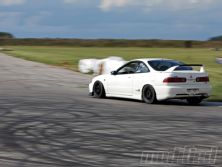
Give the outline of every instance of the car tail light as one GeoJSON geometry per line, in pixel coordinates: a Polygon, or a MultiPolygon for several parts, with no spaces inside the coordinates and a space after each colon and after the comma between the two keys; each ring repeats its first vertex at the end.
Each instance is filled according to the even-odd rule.
{"type": "Polygon", "coordinates": [[[187,79],[186,78],[174,77],[169,77],[167,78],[166,78],[162,81],[165,83],[183,83],[187,81],[187,79]]]}
{"type": "Polygon", "coordinates": [[[207,76],[205,77],[200,77],[196,78],[196,82],[209,82],[209,77],[207,76]]]}

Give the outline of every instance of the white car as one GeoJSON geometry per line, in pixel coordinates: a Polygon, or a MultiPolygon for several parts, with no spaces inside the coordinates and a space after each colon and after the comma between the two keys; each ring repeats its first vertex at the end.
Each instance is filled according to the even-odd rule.
{"type": "Polygon", "coordinates": [[[102,75],[95,77],[89,85],[89,91],[90,95],[100,98],[109,97],[116,97],[133,99],[142,100],[149,104],[169,99],[186,99],[190,104],[195,105],[199,104],[202,100],[208,98],[211,93],[211,86],[209,82],[208,74],[204,71],[204,66],[196,64],[188,65],[178,61],[166,59],[137,59],[139,60],[134,60],[127,63],[115,71],[111,72],[110,74],[102,75]],[[194,66],[200,66],[200,71],[193,68],[194,66]]]}

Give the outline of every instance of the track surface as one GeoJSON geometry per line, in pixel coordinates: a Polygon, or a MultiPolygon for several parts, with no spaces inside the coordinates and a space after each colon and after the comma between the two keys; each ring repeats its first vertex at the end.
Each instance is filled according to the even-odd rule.
{"type": "MultiPolygon", "coordinates": [[[[218,157],[215,166],[221,167],[220,147],[222,146],[222,108],[220,103],[204,103],[198,107],[189,106],[182,102],[170,102],[157,105],[147,105],[138,101],[115,99],[99,99],[88,97],[87,83],[91,80],[89,76],[58,68],[19,59],[0,54],[0,166],[9,167],[60,167],[77,166],[126,167],[139,166],[141,151],[155,151],[173,149],[175,146],[180,147],[196,145],[209,145],[219,147],[218,157]]],[[[183,166],[178,164],[171,164],[167,166],[183,166]]],[[[160,167],[164,167],[168,164],[164,164],[160,167]]]]}

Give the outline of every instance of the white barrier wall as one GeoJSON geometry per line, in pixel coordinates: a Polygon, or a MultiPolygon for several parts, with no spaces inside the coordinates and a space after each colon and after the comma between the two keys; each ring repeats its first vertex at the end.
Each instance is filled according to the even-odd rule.
{"type": "Polygon", "coordinates": [[[83,59],[79,61],[79,71],[82,73],[89,73],[93,72],[94,67],[96,63],[98,60],[96,59],[83,59]]]}
{"type": "Polygon", "coordinates": [[[222,58],[217,58],[216,61],[218,64],[222,64],[222,58]]]}
{"type": "Polygon", "coordinates": [[[120,67],[126,63],[126,61],[120,57],[109,57],[105,59],[84,59],[79,61],[79,71],[83,73],[88,73],[92,72],[96,75],[104,74],[108,74],[112,72],[111,71],[117,70],[120,67]]]}

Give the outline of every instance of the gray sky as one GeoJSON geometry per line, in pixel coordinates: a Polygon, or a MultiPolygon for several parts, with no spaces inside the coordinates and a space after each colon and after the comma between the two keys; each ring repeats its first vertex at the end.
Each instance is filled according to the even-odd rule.
{"type": "Polygon", "coordinates": [[[0,31],[12,32],[16,37],[28,37],[79,38],[115,38],[138,39],[191,39],[204,40],[213,36],[222,35],[222,0],[0,0],[0,31]]]}

